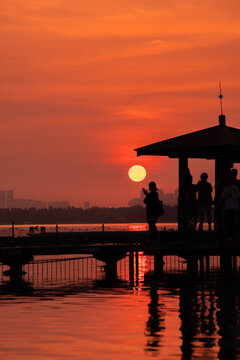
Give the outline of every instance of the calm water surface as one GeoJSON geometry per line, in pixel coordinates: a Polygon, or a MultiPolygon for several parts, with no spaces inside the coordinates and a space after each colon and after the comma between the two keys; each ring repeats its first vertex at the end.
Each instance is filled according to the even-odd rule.
{"type": "Polygon", "coordinates": [[[133,258],[126,257],[118,262],[117,273],[115,278],[111,273],[107,273],[103,263],[89,256],[75,256],[35,257],[33,262],[24,266],[25,275],[20,279],[10,278],[5,272],[9,267],[0,264],[0,308],[1,316],[0,339],[0,359],[16,360],[49,359],[143,359],[152,358],[168,360],[173,359],[240,359],[240,327],[239,323],[240,289],[240,263],[238,258],[221,258],[215,257],[205,258],[198,262],[198,272],[194,266],[191,271],[187,271],[187,264],[183,259],[173,256],[164,257],[165,266],[154,266],[154,257],[135,253],[133,258]]]}

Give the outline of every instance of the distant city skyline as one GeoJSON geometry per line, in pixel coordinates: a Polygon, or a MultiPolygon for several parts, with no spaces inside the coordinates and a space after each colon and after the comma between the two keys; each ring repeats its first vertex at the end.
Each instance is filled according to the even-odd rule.
{"type": "Polygon", "coordinates": [[[8,208],[14,208],[27,209],[33,207],[38,209],[51,208],[49,207],[58,208],[66,208],[70,206],[70,202],[68,201],[44,201],[32,199],[19,198],[15,198],[14,195],[14,190],[0,190],[0,207],[1,209],[8,208]]]}
{"type": "MultiPolygon", "coordinates": [[[[66,208],[74,205],[71,205],[70,201],[63,200],[47,201],[37,200],[35,199],[17,198],[14,197],[14,190],[0,190],[0,209],[9,208],[18,208],[22,209],[34,207],[39,209],[50,208],[50,207],[57,208],[66,208]]],[[[167,193],[162,189],[158,189],[159,198],[167,205],[173,206],[177,204],[178,194],[178,189],[175,189],[174,193],[167,193]]],[[[128,206],[143,205],[144,194],[141,189],[139,198],[134,198],[128,201],[128,203],[122,206],[128,206]]],[[[80,207],[86,210],[94,206],[106,207],[102,205],[91,204],[90,201],[84,200],[80,204],[74,207],[80,207]]],[[[116,207],[118,206],[110,205],[110,207],[116,207]]]]}
{"type": "MultiPolygon", "coordinates": [[[[178,202],[178,189],[176,189],[175,188],[174,193],[164,193],[166,192],[162,189],[158,189],[158,191],[159,199],[162,200],[165,205],[173,206],[177,204],[178,202]]],[[[128,206],[144,205],[143,201],[145,197],[145,196],[142,190],[140,191],[140,195],[138,198],[134,198],[128,201],[128,206]]]]}

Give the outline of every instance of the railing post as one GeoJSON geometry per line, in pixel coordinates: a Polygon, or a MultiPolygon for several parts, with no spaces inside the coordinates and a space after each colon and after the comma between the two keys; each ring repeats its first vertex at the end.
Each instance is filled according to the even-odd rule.
{"type": "Polygon", "coordinates": [[[12,225],[12,237],[14,240],[15,236],[15,230],[14,232],[15,229],[14,228],[15,222],[13,221],[11,221],[12,225]]]}

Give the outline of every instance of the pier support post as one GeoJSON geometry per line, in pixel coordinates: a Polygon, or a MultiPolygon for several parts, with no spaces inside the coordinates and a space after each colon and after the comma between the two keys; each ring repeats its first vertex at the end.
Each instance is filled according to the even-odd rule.
{"type": "Polygon", "coordinates": [[[154,273],[155,275],[159,274],[163,272],[163,268],[165,263],[163,259],[163,254],[161,253],[156,253],[154,256],[154,273]]]}
{"type": "Polygon", "coordinates": [[[206,272],[209,273],[210,271],[210,260],[209,256],[207,256],[205,257],[206,263],[206,272]]]}
{"type": "Polygon", "coordinates": [[[21,283],[23,279],[22,280],[22,275],[25,274],[22,270],[22,265],[20,264],[15,264],[17,265],[12,265],[10,266],[10,270],[4,274],[11,276],[10,277],[10,282],[13,283],[21,283]]]}
{"type": "Polygon", "coordinates": [[[195,274],[198,272],[198,260],[196,258],[190,257],[187,260],[187,272],[190,274],[188,275],[195,274]]]}
{"type": "Polygon", "coordinates": [[[15,236],[15,231],[14,227],[15,223],[14,221],[11,221],[12,227],[12,237],[14,240],[15,236]]]}
{"type": "Polygon", "coordinates": [[[129,253],[129,274],[130,286],[133,287],[134,285],[134,253],[135,252],[131,251],[129,253]]]}
{"type": "Polygon", "coordinates": [[[105,266],[106,271],[106,278],[109,279],[116,279],[117,277],[117,260],[115,259],[109,259],[105,261],[106,267],[105,266]]]}
{"type": "Polygon", "coordinates": [[[234,256],[232,258],[232,267],[234,274],[237,270],[237,258],[238,257],[234,256]]]}
{"type": "Polygon", "coordinates": [[[117,277],[117,262],[122,259],[126,256],[126,252],[117,251],[112,249],[106,248],[105,250],[103,246],[103,249],[99,252],[93,254],[94,258],[105,263],[106,265],[105,270],[106,268],[106,278],[111,279],[116,279],[117,277]]]}
{"type": "Polygon", "coordinates": [[[201,257],[200,260],[200,272],[203,277],[204,274],[204,257],[201,257]]]}
{"type": "Polygon", "coordinates": [[[21,254],[23,255],[10,255],[2,256],[0,257],[0,261],[4,264],[9,266],[11,268],[10,269],[3,272],[4,276],[10,276],[10,281],[13,282],[21,282],[22,280],[22,275],[25,274],[22,270],[22,266],[29,263],[29,262],[33,261],[34,257],[31,255],[25,254],[27,255],[21,254]]]}
{"type": "Polygon", "coordinates": [[[139,255],[137,250],[135,253],[135,264],[136,270],[135,268],[136,272],[136,286],[140,285],[139,284],[139,255]]]}
{"type": "Polygon", "coordinates": [[[188,170],[188,158],[186,157],[180,157],[179,160],[179,189],[178,208],[178,230],[181,231],[185,231],[186,229],[186,206],[184,196],[184,185],[186,174],[188,170]]]}
{"type": "Polygon", "coordinates": [[[225,254],[227,255],[221,255],[220,258],[220,265],[221,273],[223,277],[226,277],[232,274],[232,257],[233,256],[225,254]]]}

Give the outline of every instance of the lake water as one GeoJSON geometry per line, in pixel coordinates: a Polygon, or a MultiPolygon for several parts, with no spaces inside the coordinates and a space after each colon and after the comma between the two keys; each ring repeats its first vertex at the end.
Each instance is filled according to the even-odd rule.
{"type": "Polygon", "coordinates": [[[0,310],[1,316],[0,339],[0,360],[14,360],[105,359],[148,359],[152,358],[168,360],[173,359],[240,359],[240,265],[239,258],[223,259],[216,257],[205,258],[198,262],[199,271],[187,271],[187,265],[184,260],[175,256],[164,256],[165,265],[154,269],[154,257],[135,252],[133,259],[128,256],[118,262],[116,278],[107,273],[104,264],[90,256],[36,256],[33,262],[22,267],[25,273],[21,280],[12,279],[4,273],[9,267],[0,264],[0,310]]]}

